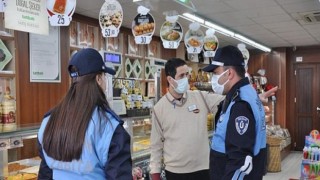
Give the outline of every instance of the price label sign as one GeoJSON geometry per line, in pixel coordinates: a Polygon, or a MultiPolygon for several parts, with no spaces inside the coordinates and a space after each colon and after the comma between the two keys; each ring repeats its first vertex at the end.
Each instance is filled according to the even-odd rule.
{"type": "Polygon", "coordinates": [[[205,57],[214,57],[215,55],[215,51],[205,51],[204,54],[205,57]]]}
{"type": "Polygon", "coordinates": [[[149,44],[151,42],[152,38],[152,36],[136,36],[135,39],[136,44],[149,44]]]}
{"type": "Polygon", "coordinates": [[[23,146],[23,142],[22,137],[12,137],[14,138],[10,138],[10,148],[14,148],[21,147],[23,146]]]}
{"type": "Polygon", "coordinates": [[[52,26],[69,26],[71,21],[72,21],[72,15],[74,14],[76,7],[76,0],[61,1],[53,0],[46,0],[47,10],[48,15],[51,27],[52,26]]]}
{"type": "Polygon", "coordinates": [[[107,27],[102,29],[102,33],[103,37],[117,37],[119,32],[119,29],[114,26],[109,26],[111,27],[107,27]]]}
{"type": "Polygon", "coordinates": [[[200,47],[193,47],[191,46],[187,48],[187,52],[190,54],[199,54],[201,52],[202,48],[200,47]]]}
{"type": "Polygon", "coordinates": [[[4,150],[9,149],[10,145],[10,140],[8,139],[0,139],[0,150],[4,150]]]}
{"type": "Polygon", "coordinates": [[[179,42],[177,41],[163,41],[163,47],[169,49],[177,49],[179,45],[179,42]]]}
{"type": "Polygon", "coordinates": [[[69,26],[70,23],[72,18],[68,16],[59,14],[54,14],[56,15],[51,15],[53,16],[49,17],[50,25],[53,26],[69,26]]]}
{"type": "Polygon", "coordinates": [[[98,17],[101,30],[103,37],[107,38],[108,37],[117,37],[120,30],[121,25],[123,21],[123,12],[121,4],[116,0],[105,0],[105,1],[100,10],[99,17],[98,17]]]}

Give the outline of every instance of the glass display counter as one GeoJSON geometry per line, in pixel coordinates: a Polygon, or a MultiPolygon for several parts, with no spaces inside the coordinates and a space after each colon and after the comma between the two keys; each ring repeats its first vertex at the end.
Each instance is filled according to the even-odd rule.
{"type": "Polygon", "coordinates": [[[151,116],[141,116],[139,117],[122,117],[122,118],[125,122],[125,126],[131,137],[131,148],[133,164],[133,168],[138,167],[142,170],[143,177],[147,180],[149,176],[149,172],[148,168],[149,166],[150,152],[150,145],[151,123],[151,116]]]}
{"type": "Polygon", "coordinates": [[[23,147],[24,143],[24,140],[31,139],[36,139],[38,131],[40,124],[30,124],[28,125],[18,126],[10,131],[4,132],[0,132],[0,179],[4,179],[9,176],[13,178],[18,177],[21,179],[28,179],[28,177],[36,179],[38,170],[39,169],[40,161],[39,157],[32,158],[23,160],[19,160],[15,158],[8,157],[9,152],[17,148],[23,147]],[[14,159],[14,162],[9,162],[8,159],[14,159]]]}

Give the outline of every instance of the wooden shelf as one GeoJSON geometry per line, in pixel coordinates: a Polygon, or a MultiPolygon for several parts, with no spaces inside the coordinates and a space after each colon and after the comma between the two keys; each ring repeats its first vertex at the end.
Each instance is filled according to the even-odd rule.
{"type": "Polygon", "coordinates": [[[12,36],[6,36],[0,35],[0,39],[3,40],[8,40],[13,41],[14,39],[14,37],[12,36]]]}
{"type": "Polygon", "coordinates": [[[85,47],[72,46],[70,46],[70,51],[73,51],[78,50],[76,51],[83,49],[85,47]]]}
{"type": "Polygon", "coordinates": [[[131,59],[146,59],[143,57],[138,55],[128,54],[124,54],[124,57],[127,57],[131,59]]]}
{"type": "Polygon", "coordinates": [[[0,71],[0,77],[7,77],[14,78],[15,77],[15,73],[12,71],[0,71]]]}

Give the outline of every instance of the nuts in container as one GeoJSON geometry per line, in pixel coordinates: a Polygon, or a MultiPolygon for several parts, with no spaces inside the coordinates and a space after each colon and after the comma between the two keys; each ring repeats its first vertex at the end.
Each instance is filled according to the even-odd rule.
{"type": "Polygon", "coordinates": [[[155,30],[155,22],[153,16],[150,14],[148,13],[144,15],[140,14],[137,15],[132,22],[132,27],[131,25],[132,30],[132,34],[135,36],[152,36],[155,30]]]}
{"type": "Polygon", "coordinates": [[[122,16],[122,12],[119,11],[113,14],[110,14],[100,15],[100,23],[102,27],[103,28],[108,27],[112,25],[114,25],[117,29],[120,25],[121,26],[122,21],[123,17],[122,16]]]}
{"type": "Polygon", "coordinates": [[[119,2],[117,1],[105,1],[100,10],[99,17],[99,22],[101,29],[107,28],[111,26],[113,26],[118,29],[119,29],[122,23],[123,19],[123,11],[121,6],[119,2]]]}
{"type": "Polygon", "coordinates": [[[152,22],[150,23],[146,23],[138,25],[135,25],[133,29],[134,35],[137,36],[146,34],[151,33],[154,31],[154,23],[152,22]]]}

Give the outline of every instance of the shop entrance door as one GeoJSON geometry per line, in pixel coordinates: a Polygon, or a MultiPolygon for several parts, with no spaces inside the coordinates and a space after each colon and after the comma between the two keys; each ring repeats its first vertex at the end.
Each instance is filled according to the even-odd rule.
{"type": "Polygon", "coordinates": [[[319,91],[320,83],[320,64],[296,64],[295,67],[295,108],[294,115],[295,113],[294,128],[295,126],[294,133],[294,137],[293,141],[295,150],[302,150],[305,144],[305,136],[309,134],[311,130],[316,129],[320,130],[320,117],[320,110],[316,110],[320,108],[320,89],[319,91]]]}

